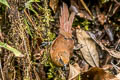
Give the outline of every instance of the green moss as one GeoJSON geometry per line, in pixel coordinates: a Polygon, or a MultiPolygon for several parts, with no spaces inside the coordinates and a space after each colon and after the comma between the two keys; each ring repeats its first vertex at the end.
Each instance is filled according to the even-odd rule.
{"type": "Polygon", "coordinates": [[[83,27],[84,25],[85,30],[89,30],[89,25],[91,23],[87,20],[83,21],[81,24],[83,27]]]}

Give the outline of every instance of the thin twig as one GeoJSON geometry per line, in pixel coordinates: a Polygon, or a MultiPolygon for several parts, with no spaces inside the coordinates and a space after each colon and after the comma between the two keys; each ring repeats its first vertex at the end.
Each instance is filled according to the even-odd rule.
{"type": "Polygon", "coordinates": [[[24,9],[24,12],[26,16],[27,16],[29,20],[32,24],[32,25],[35,29],[35,25],[31,18],[26,11],[26,9],[24,9]]]}
{"type": "Polygon", "coordinates": [[[84,7],[90,15],[93,19],[93,16],[91,12],[83,0],[80,0],[80,1],[84,7]]]}
{"type": "Polygon", "coordinates": [[[1,62],[1,57],[0,59],[0,69],[2,77],[2,80],[6,80],[4,78],[4,74],[3,74],[1,62]]]}
{"type": "Polygon", "coordinates": [[[113,0],[114,2],[120,6],[120,2],[116,1],[118,0],[113,0]]]}

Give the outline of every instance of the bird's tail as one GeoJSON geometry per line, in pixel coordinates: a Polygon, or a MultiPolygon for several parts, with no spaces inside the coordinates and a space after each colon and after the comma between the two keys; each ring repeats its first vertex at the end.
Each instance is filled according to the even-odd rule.
{"type": "Polygon", "coordinates": [[[73,20],[74,20],[75,12],[73,12],[69,15],[68,7],[67,4],[63,3],[63,7],[61,9],[60,24],[60,32],[64,32],[63,31],[71,34],[72,33],[72,29],[71,31],[73,20]]]}

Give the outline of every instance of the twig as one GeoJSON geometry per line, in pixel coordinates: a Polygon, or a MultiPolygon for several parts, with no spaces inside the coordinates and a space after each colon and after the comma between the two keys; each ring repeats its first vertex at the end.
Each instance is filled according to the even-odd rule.
{"type": "Polygon", "coordinates": [[[113,57],[120,59],[120,52],[113,49],[109,49],[104,46],[101,42],[97,40],[94,34],[90,32],[88,32],[88,33],[93,40],[100,46],[102,50],[105,50],[113,57]]]}
{"type": "Polygon", "coordinates": [[[93,19],[93,16],[91,12],[83,0],[80,0],[80,1],[84,7],[90,15],[93,19]]]}
{"type": "Polygon", "coordinates": [[[114,2],[120,6],[120,2],[116,1],[118,0],[113,0],[114,2]]]}
{"type": "Polygon", "coordinates": [[[4,78],[4,74],[2,70],[1,59],[0,57],[0,71],[2,76],[2,80],[6,80],[4,78]]]}
{"type": "Polygon", "coordinates": [[[29,20],[32,24],[32,25],[35,29],[35,24],[33,22],[31,18],[26,11],[26,9],[24,9],[24,12],[26,16],[27,16],[29,20]]]}

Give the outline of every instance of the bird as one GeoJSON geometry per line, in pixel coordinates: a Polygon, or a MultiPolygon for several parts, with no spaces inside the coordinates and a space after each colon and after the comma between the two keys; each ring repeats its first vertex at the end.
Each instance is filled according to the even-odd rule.
{"type": "Polygon", "coordinates": [[[52,62],[58,66],[65,66],[69,63],[70,59],[70,57],[71,57],[73,53],[74,41],[72,38],[72,31],[71,27],[72,29],[72,24],[74,20],[75,14],[75,12],[71,12],[70,16],[69,14],[68,7],[66,3],[63,3],[63,6],[61,8],[61,14],[59,18],[60,20],[59,33],[55,40],[53,42],[50,49],[50,55],[52,62]]]}

